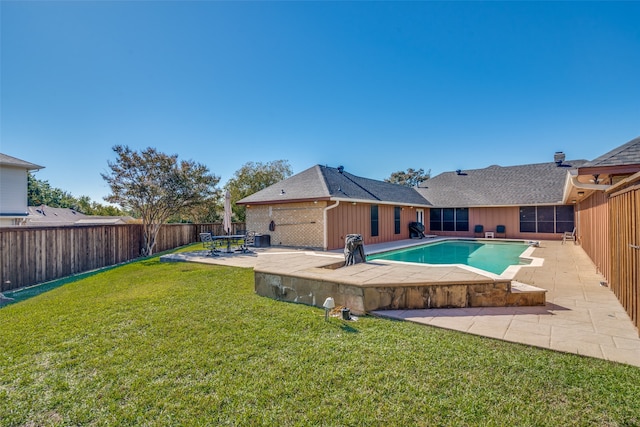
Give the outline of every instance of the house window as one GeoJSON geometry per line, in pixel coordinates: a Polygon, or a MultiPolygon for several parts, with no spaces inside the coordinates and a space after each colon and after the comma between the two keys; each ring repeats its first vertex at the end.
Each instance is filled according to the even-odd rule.
{"type": "Polygon", "coordinates": [[[468,208],[456,208],[455,215],[456,231],[469,231],[469,215],[468,208]]]}
{"type": "Polygon", "coordinates": [[[574,225],[574,205],[564,205],[562,206],[556,206],[556,233],[560,233],[569,232],[573,231],[574,225]]]}
{"type": "Polygon", "coordinates": [[[571,205],[562,205],[560,206],[528,206],[520,208],[520,232],[543,233],[562,233],[565,231],[572,231],[574,227],[574,207],[571,205]]]}
{"type": "Polygon", "coordinates": [[[400,234],[401,230],[401,208],[399,207],[394,207],[394,233],[396,234],[400,234]]]}
{"type": "Polygon", "coordinates": [[[430,211],[430,231],[469,231],[469,219],[468,208],[432,208],[430,211]]]}
{"type": "Polygon", "coordinates": [[[435,231],[441,231],[442,229],[442,210],[440,209],[432,209],[434,208],[430,209],[430,230],[435,231]]]}
{"type": "Polygon", "coordinates": [[[520,232],[529,232],[536,233],[536,207],[520,207],[520,232]]]}
{"type": "Polygon", "coordinates": [[[452,208],[442,208],[442,231],[455,231],[455,210],[452,208]]]}
{"type": "Polygon", "coordinates": [[[555,206],[537,206],[537,231],[540,233],[554,233],[555,223],[555,206]]]}
{"type": "Polygon", "coordinates": [[[379,235],[378,224],[379,224],[378,215],[378,205],[371,205],[370,212],[371,232],[371,236],[374,237],[379,235]]]}

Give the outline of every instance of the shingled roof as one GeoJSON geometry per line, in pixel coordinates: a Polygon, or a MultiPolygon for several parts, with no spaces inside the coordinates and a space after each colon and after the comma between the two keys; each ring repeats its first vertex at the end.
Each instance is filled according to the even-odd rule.
{"type": "Polygon", "coordinates": [[[23,168],[29,170],[43,169],[44,167],[23,160],[1,153],[0,154],[0,165],[6,166],[10,166],[23,168]]]}
{"type": "Polygon", "coordinates": [[[512,206],[562,203],[563,193],[563,187],[566,177],[567,171],[579,167],[584,164],[586,160],[565,161],[560,167],[555,162],[503,167],[495,165],[486,168],[456,172],[446,172],[424,182],[417,191],[435,207],[472,207],[495,206],[512,206]]]}
{"type": "Polygon", "coordinates": [[[316,165],[308,169],[249,196],[237,202],[239,204],[252,204],[281,203],[308,200],[343,200],[377,202],[387,204],[425,206],[429,204],[415,189],[400,185],[359,177],[346,172],[343,168],[335,168],[326,166],[316,165]]]}
{"type": "Polygon", "coordinates": [[[604,154],[593,160],[582,165],[581,167],[595,167],[616,166],[640,164],[640,136],[604,154]]]}
{"type": "Polygon", "coordinates": [[[70,208],[57,208],[44,205],[38,206],[29,206],[26,226],[37,226],[41,227],[52,226],[91,225],[102,225],[125,224],[133,220],[133,218],[128,216],[101,216],[87,215],[70,208]]]}

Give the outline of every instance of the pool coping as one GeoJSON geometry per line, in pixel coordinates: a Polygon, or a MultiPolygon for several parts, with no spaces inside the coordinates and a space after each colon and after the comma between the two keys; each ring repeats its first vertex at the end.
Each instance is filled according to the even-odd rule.
{"type": "MultiPolygon", "coordinates": [[[[393,247],[395,242],[389,242],[377,245],[370,245],[369,248],[365,247],[365,254],[370,255],[415,247],[440,242],[457,240],[487,242],[522,242],[529,245],[518,258],[528,261],[528,264],[510,265],[500,275],[484,270],[463,264],[421,264],[429,266],[441,266],[448,267],[453,266],[496,279],[513,279],[523,267],[539,267],[543,265],[544,259],[532,256],[536,246],[539,246],[540,242],[535,240],[513,239],[485,238],[440,237],[434,237],[427,240],[415,239],[398,241],[397,246],[393,247]]],[[[416,263],[402,261],[384,260],[388,262],[411,265],[416,263]]]]}

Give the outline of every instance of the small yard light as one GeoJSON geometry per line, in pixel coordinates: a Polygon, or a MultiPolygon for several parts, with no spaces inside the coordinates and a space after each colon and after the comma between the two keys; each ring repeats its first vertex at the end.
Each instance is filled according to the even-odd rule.
{"type": "Polygon", "coordinates": [[[329,311],[335,307],[335,303],[333,298],[332,297],[328,297],[323,304],[323,306],[325,309],[325,321],[329,320],[328,319],[328,317],[329,311]]]}

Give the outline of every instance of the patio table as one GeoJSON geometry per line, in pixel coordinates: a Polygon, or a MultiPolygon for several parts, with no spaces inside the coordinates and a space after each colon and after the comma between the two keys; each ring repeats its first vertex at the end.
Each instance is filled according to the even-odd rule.
{"type": "Polygon", "coordinates": [[[216,236],[212,235],[212,240],[226,241],[227,250],[226,253],[232,253],[231,248],[232,243],[238,243],[239,249],[243,250],[245,235],[222,235],[216,236]]]}

